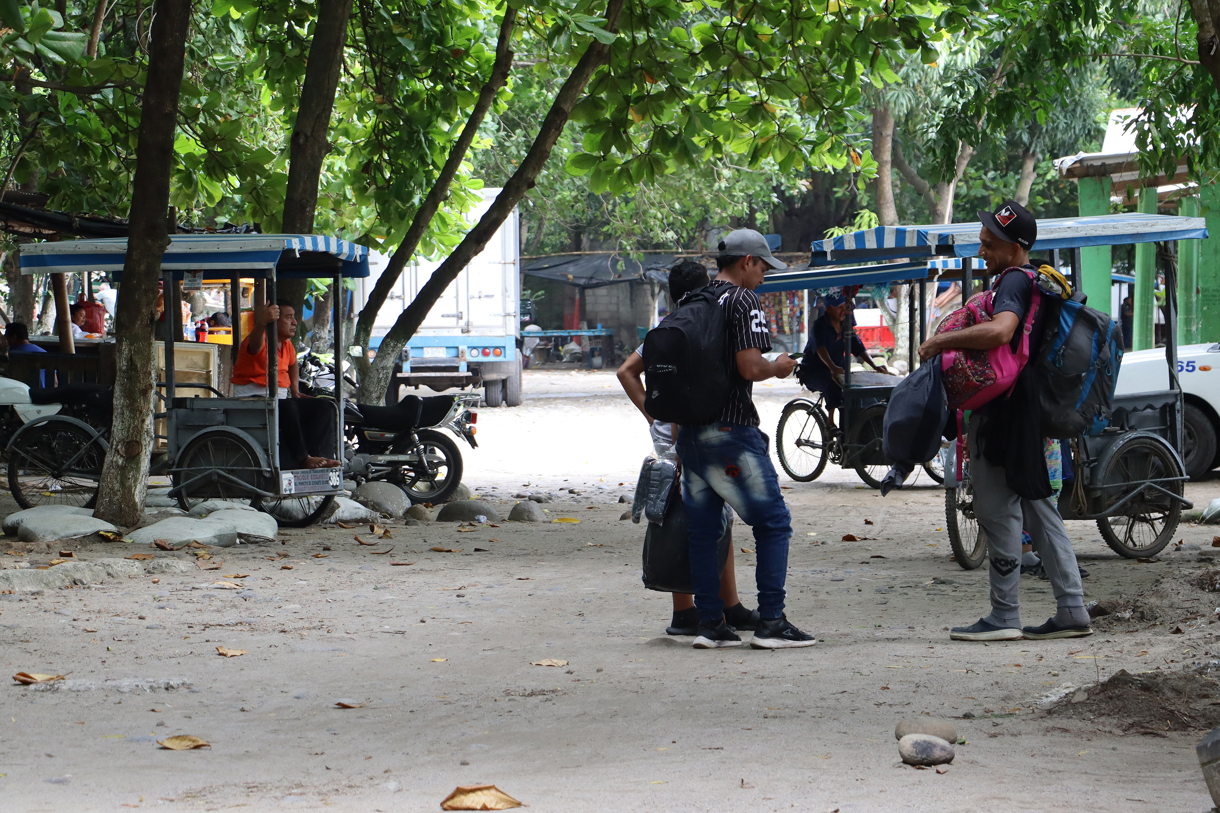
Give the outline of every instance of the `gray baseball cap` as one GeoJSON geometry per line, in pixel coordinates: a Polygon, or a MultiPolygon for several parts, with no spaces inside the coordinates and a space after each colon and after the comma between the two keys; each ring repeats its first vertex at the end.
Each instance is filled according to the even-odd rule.
{"type": "Polygon", "coordinates": [[[751,229],[739,229],[730,232],[720,241],[718,248],[721,256],[743,257],[748,255],[764,260],[773,270],[782,270],[788,268],[786,264],[774,257],[764,236],[758,231],[751,229]]]}

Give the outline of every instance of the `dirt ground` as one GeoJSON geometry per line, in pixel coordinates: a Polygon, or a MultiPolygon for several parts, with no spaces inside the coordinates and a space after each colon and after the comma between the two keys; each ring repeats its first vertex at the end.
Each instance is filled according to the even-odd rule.
{"type": "MultiPolygon", "coordinates": [[[[620,519],[649,443],[643,422],[620,394],[612,373],[527,373],[523,407],[481,411],[477,451],[464,448],[467,482],[507,515],[515,493],[549,491],[548,514],[580,522],[488,527],[463,532],[453,523],[410,528],[394,522],[384,547],[361,546],[342,528],[284,531],[280,543],[214,551],[220,570],[140,577],[36,594],[0,595],[0,661],[6,670],[66,675],[55,685],[0,688],[0,787],[5,811],[254,809],[432,811],[457,784],[493,783],[538,811],[976,811],[1206,811],[1212,808],[1193,749],[1201,733],[1145,720],[1134,730],[1097,701],[1100,684],[1123,670],[1142,679],[1210,663],[1220,649],[1214,626],[1220,596],[1190,582],[1209,566],[1215,528],[1181,526],[1182,549],[1145,564],[1116,557],[1089,523],[1068,523],[1087,578],[1085,595],[1109,610],[1090,639],[981,645],[949,642],[948,626],[972,622],[987,611],[987,570],[964,571],[949,561],[941,491],[924,482],[883,499],[849,473],[830,471],[812,485],[783,482],[793,518],[788,616],[821,640],[811,649],[695,651],[688,640],[668,637],[669,596],[645,591],[639,582],[642,527],[620,519]],[[921,715],[952,718],[965,741],[946,774],[901,766],[892,730],[901,719],[921,715]],[[212,748],[179,752],[159,749],[155,741],[179,733],[202,737],[212,748]],[[220,657],[216,647],[245,650],[240,657],[220,657]]],[[[1048,582],[1022,579],[1023,622],[1040,624],[1055,608],[1048,582]]],[[[770,432],[796,385],[782,381],[757,388],[764,429],[770,432]]],[[[752,541],[739,523],[735,538],[741,592],[751,607],[752,541]]],[[[81,544],[84,560],[130,556],[130,544],[81,544]]],[[[1187,488],[1197,506],[1217,494],[1215,479],[1187,488]]],[[[21,557],[38,566],[58,552],[42,548],[21,557]]]]}

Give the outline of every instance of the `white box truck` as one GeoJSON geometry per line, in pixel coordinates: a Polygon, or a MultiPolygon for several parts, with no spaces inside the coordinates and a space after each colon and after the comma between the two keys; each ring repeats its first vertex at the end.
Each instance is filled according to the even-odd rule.
{"type": "MultiPolygon", "coordinates": [[[[519,213],[515,208],[484,249],[458,276],[434,306],[404,350],[387,395],[387,403],[397,402],[403,386],[441,391],[451,388],[482,387],[487,406],[517,406],[521,400],[521,358],[518,350],[520,293],[519,213]]],[[[375,347],[441,263],[441,259],[411,261],[389,294],[374,323],[371,345],[375,347]]],[[[358,282],[357,297],[363,304],[389,258],[371,257],[372,275],[358,282]]],[[[487,210],[501,189],[484,189],[484,200],[466,215],[472,226],[487,210]]]]}

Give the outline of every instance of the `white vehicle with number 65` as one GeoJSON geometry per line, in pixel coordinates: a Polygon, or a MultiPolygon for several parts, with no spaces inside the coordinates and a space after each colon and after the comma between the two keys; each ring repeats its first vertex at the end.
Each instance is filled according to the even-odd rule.
{"type": "MultiPolygon", "coordinates": [[[[1220,447],[1217,440],[1220,435],[1220,343],[1187,345],[1179,348],[1177,365],[1178,377],[1183,393],[1183,454],[1186,473],[1193,479],[1198,479],[1220,465],[1220,447]]],[[[1131,394],[1166,390],[1169,386],[1164,348],[1126,353],[1124,357],[1116,387],[1116,394],[1131,394]]]]}

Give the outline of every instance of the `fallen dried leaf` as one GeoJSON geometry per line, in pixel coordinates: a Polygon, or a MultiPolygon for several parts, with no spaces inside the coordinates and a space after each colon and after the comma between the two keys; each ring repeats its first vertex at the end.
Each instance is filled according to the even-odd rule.
{"type": "Polygon", "coordinates": [[[1220,536],[1214,536],[1212,542],[1212,547],[1220,547],[1220,536]]]}
{"type": "Polygon", "coordinates": [[[318,559],[323,558],[328,558],[328,555],[324,553],[316,553],[312,555],[312,558],[318,559]]]}
{"type": "Polygon", "coordinates": [[[508,795],[493,785],[476,785],[472,786],[459,786],[441,802],[441,810],[474,810],[483,811],[512,809],[524,806],[521,802],[508,795]]]}
{"type": "Polygon", "coordinates": [[[869,525],[874,525],[874,522],[870,519],[865,518],[864,520],[864,524],[869,525]]]}
{"type": "Polygon", "coordinates": [[[523,580],[521,581],[528,580],[532,580],[532,577],[517,577],[516,580],[523,580]]]}
{"type": "Polygon", "coordinates": [[[414,560],[410,562],[391,562],[390,564],[393,566],[408,566],[412,565],[416,563],[414,560]]]}
{"type": "Polygon", "coordinates": [[[187,543],[186,547],[193,548],[207,548],[212,547],[196,540],[192,540],[191,542],[187,543]]]}
{"type": "Polygon", "coordinates": [[[384,534],[388,529],[387,527],[376,524],[369,523],[369,527],[370,531],[373,535],[378,536],[384,534]]]}
{"type": "Polygon", "coordinates": [[[488,542],[493,543],[497,543],[501,541],[500,539],[496,538],[489,538],[488,542]]]}
{"type": "Polygon", "coordinates": [[[50,560],[49,565],[52,566],[61,565],[59,564],[67,563],[70,559],[60,558],[55,558],[50,560]]]}
{"type": "Polygon", "coordinates": [[[20,672],[13,676],[13,680],[22,685],[29,685],[64,680],[65,676],[59,675],[20,672]]]}
{"type": "Polygon", "coordinates": [[[26,555],[26,553],[13,550],[6,551],[6,555],[13,556],[18,556],[22,557],[26,555]]]}
{"type": "Polygon", "coordinates": [[[455,553],[460,552],[460,549],[442,548],[444,547],[435,546],[430,548],[431,551],[436,552],[440,552],[455,553]]]}
{"type": "Polygon", "coordinates": [[[96,633],[98,630],[94,628],[90,628],[86,627],[87,628],[83,628],[83,631],[87,633],[96,633]]]}
{"type": "Polygon", "coordinates": [[[282,565],[280,570],[292,570],[294,566],[288,565],[282,565]]]}
{"type": "Polygon", "coordinates": [[[343,709],[356,709],[364,707],[367,704],[363,703],[350,703],[343,701],[339,701],[335,703],[336,707],[343,709]]]}
{"type": "Polygon", "coordinates": [[[122,541],[122,535],[116,532],[103,530],[103,531],[98,532],[98,535],[107,541],[114,542],[122,541]]]}
{"type": "Polygon", "coordinates": [[[376,546],[380,543],[374,542],[366,542],[358,535],[354,535],[354,539],[361,545],[366,546],[376,546]]]}
{"type": "Polygon", "coordinates": [[[212,584],[209,586],[220,589],[242,589],[243,585],[233,582],[219,581],[212,584]]]}
{"type": "Polygon", "coordinates": [[[228,658],[238,657],[246,654],[246,650],[231,649],[221,646],[217,646],[216,649],[219,655],[228,658]]]}
{"type": "Polygon", "coordinates": [[[948,773],[949,767],[944,765],[936,766],[936,773],[942,775],[948,773]]]}
{"type": "Polygon", "coordinates": [[[212,571],[222,569],[224,561],[204,564],[204,560],[197,559],[195,564],[198,569],[206,571],[212,571]]]}
{"type": "Polygon", "coordinates": [[[458,533],[465,533],[474,532],[479,529],[476,527],[459,527],[457,530],[458,533]]]}
{"type": "Polygon", "coordinates": [[[854,542],[855,541],[860,541],[859,538],[852,534],[849,533],[842,536],[842,541],[854,542]]]}
{"type": "Polygon", "coordinates": [[[389,553],[394,550],[394,546],[391,546],[391,548],[384,551],[374,551],[369,553],[373,555],[384,555],[389,553]]]}
{"type": "Polygon", "coordinates": [[[60,551],[58,555],[64,558],[76,558],[75,552],[71,551],[60,551]]]}
{"type": "Polygon", "coordinates": [[[162,741],[158,741],[159,745],[168,750],[173,750],[177,751],[198,749],[207,747],[211,747],[210,743],[192,735],[181,735],[168,738],[162,741]]]}
{"type": "Polygon", "coordinates": [[[870,557],[868,558],[875,559],[886,559],[887,557],[883,555],[873,554],[875,555],[870,555],[870,557]]]}
{"type": "Polygon", "coordinates": [[[568,524],[577,524],[582,521],[578,519],[573,517],[560,517],[553,520],[553,523],[568,524]]]}
{"type": "Polygon", "coordinates": [[[186,545],[175,547],[167,540],[163,539],[156,539],[152,541],[152,546],[158,549],[169,551],[174,551],[179,550],[184,547],[186,547],[186,545]]]}
{"type": "Polygon", "coordinates": [[[742,553],[754,553],[754,549],[744,548],[744,547],[740,549],[742,553]]]}
{"type": "Polygon", "coordinates": [[[549,667],[561,667],[569,665],[568,660],[564,660],[549,658],[534,662],[531,662],[531,665],[549,667]]]}
{"type": "Polygon", "coordinates": [[[475,552],[489,552],[488,549],[476,547],[472,550],[475,552]]]}
{"type": "Polygon", "coordinates": [[[249,574],[225,574],[223,578],[230,579],[241,579],[248,578],[249,574]]]}
{"type": "Polygon", "coordinates": [[[343,529],[352,529],[358,526],[353,525],[349,525],[343,522],[337,520],[336,525],[343,529]]]}
{"type": "Polygon", "coordinates": [[[433,658],[435,659],[431,659],[431,662],[435,663],[446,662],[449,660],[446,658],[433,658]]]}

